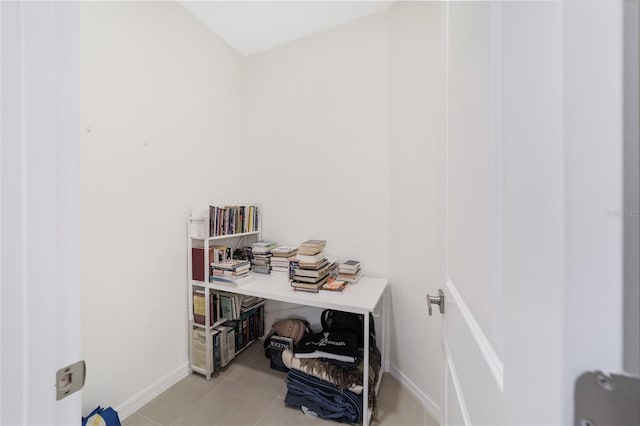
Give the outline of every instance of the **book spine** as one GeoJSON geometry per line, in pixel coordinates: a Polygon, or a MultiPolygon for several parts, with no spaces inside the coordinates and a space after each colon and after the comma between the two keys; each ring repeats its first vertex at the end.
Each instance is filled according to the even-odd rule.
{"type": "Polygon", "coordinates": [[[249,333],[248,340],[251,341],[255,339],[255,325],[256,327],[255,321],[255,317],[256,316],[252,315],[248,317],[249,323],[248,325],[249,329],[249,333]]]}
{"type": "Polygon", "coordinates": [[[213,371],[217,371],[220,369],[221,365],[220,339],[220,334],[221,333],[217,332],[212,336],[213,344],[213,354],[214,358],[213,363],[214,366],[213,371]]]}
{"type": "Polygon", "coordinates": [[[209,311],[210,313],[210,326],[214,324],[217,320],[216,298],[216,296],[214,293],[210,293],[209,311]]]}
{"type": "Polygon", "coordinates": [[[193,365],[200,368],[205,369],[207,368],[206,345],[207,345],[206,338],[206,334],[203,330],[193,329],[191,339],[193,359],[192,361],[193,365]]]}
{"type": "Polygon", "coordinates": [[[289,278],[290,280],[294,280],[295,276],[295,272],[299,267],[299,262],[296,260],[290,260],[289,263],[289,278]]]}
{"type": "Polygon", "coordinates": [[[235,346],[235,329],[231,328],[229,328],[228,335],[228,348],[229,352],[228,359],[231,360],[235,358],[235,351],[236,353],[235,346]]]}
{"type": "Polygon", "coordinates": [[[205,325],[205,315],[204,298],[204,294],[200,293],[193,293],[193,310],[194,322],[198,324],[205,325]]]}
{"type": "Polygon", "coordinates": [[[263,338],[264,334],[264,305],[258,308],[259,314],[258,312],[259,327],[258,336],[263,338]]]}
{"type": "Polygon", "coordinates": [[[204,281],[205,277],[204,276],[204,248],[192,247],[192,279],[198,281],[204,281]]]}
{"type": "Polygon", "coordinates": [[[249,336],[248,321],[246,317],[242,319],[242,326],[243,342],[242,347],[244,347],[249,341],[249,336]]]}

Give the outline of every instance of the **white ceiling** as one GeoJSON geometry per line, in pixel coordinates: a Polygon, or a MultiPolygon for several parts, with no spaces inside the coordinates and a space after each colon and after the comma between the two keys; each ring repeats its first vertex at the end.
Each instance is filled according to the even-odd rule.
{"type": "Polygon", "coordinates": [[[247,56],[324,30],[389,8],[393,1],[369,1],[365,0],[355,1],[187,1],[179,0],[179,3],[242,55],[247,56]]]}

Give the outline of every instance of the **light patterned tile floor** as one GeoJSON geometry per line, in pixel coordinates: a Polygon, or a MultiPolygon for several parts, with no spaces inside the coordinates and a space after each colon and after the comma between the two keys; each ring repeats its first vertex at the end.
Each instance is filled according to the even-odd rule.
{"type": "MultiPolygon", "coordinates": [[[[298,409],[285,406],[283,400],[286,393],[285,380],[286,374],[269,369],[269,361],[263,355],[260,345],[254,344],[242,353],[228,366],[209,381],[198,375],[189,375],[123,421],[123,426],[233,426],[296,426],[329,425],[337,423],[306,416],[298,409]]],[[[373,425],[388,426],[437,426],[438,422],[432,418],[416,400],[390,374],[384,374],[378,397],[378,421],[373,425]]]]}

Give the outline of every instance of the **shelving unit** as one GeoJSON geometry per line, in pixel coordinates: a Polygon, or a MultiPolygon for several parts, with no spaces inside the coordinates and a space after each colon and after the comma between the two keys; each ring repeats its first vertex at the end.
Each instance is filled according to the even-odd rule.
{"type": "MultiPolygon", "coordinates": [[[[258,210],[257,221],[258,229],[253,231],[226,234],[213,236],[209,235],[210,227],[209,206],[195,206],[187,222],[188,272],[188,311],[189,363],[191,372],[196,372],[205,376],[209,381],[214,371],[213,342],[214,329],[232,318],[221,318],[218,305],[214,308],[218,314],[218,320],[211,324],[210,298],[212,293],[229,292],[231,286],[223,286],[216,288],[209,282],[210,270],[210,252],[213,241],[227,241],[234,249],[250,245],[249,238],[256,241],[260,239],[261,231],[261,219],[258,210]],[[195,323],[194,318],[193,293],[197,290],[204,293],[204,305],[205,315],[204,324],[195,323]],[[194,279],[193,248],[201,249],[203,258],[202,271],[196,271],[203,279],[202,281],[194,279]]],[[[239,349],[236,353],[242,352],[250,343],[239,349]]]]}

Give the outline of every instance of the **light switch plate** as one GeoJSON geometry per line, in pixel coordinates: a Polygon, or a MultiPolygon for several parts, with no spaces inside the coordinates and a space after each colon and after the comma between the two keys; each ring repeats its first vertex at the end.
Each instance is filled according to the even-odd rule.
{"type": "Polygon", "coordinates": [[[86,368],[85,361],[82,360],[61,369],[56,374],[56,400],[60,400],[70,395],[79,390],[84,386],[86,373],[86,368]]]}
{"type": "Polygon", "coordinates": [[[575,389],[575,403],[574,426],[598,426],[621,425],[640,425],[640,377],[617,374],[610,374],[600,371],[590,371],[581,375],[576,382],[575,389]]]}

